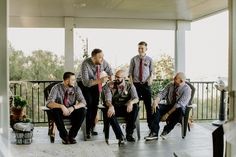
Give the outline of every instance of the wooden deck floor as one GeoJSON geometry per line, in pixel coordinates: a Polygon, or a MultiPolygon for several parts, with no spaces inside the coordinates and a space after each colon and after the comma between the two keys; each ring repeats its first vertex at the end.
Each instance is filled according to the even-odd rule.
{"type": "MultiPolygon", "coordinates": [[[[94,135],[90,141],[83,141],[81,131],[77,137],[77,144],[73,145],[63,145],[57,133],[56,140],[54,144],[51,144],[47,135],[47,127],[36,127],[34,130],[33,142],[29,145],[16,145],[15,140],[14,133],[11,133],[11,151],[13,156],[22,157],[55,157],[63,157],[67,156],[74,157],[102,157],[106,156],[113,157],[167,157],[174,157],[173,152],[177,153],[181,157],[212,157],[212,140],[211,135],[213,128],[210,123],[194,123],[191,129],[191,132],[188,132],[186,138],[184,139],[181,138],[180,126],[176,126],[174,130],[169,134],[166,140],[159,139],[156,141],[147,142],[142,138],[147,135],[149,131],[145,122],[141,123],[141,140],[134,143],[128,143],[124,146],[118,147],[117,141],[111,128],[109,144],[108,146],[104,141],[104,136],[102,130],[102,124],[99,124],[96,129],[99,133],[98,137],[94,135]]],[[[162,129],[163,125],[162,123],[161,127],[162,129]]]]}

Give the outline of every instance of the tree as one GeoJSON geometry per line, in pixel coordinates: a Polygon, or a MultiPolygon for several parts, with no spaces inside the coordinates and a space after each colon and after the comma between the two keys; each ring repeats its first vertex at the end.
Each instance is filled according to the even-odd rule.
{"type": "Polygon", "coordinates": [[[10,51],[9,62],[10,76],[10,80],[18,81],[19,80],[25,80],[27,77],[27,73],[26,68],[27,64],[26,57],[23,52],[19,50],[17,52],[10,44],[9,53],[10,51]]]}
{"type": "Polygon", "coordinates": [[[39,50],[32,52],[32,55],[27,57],[27,64],[29,75],[29,80],[61,80],[64,70],[64,58],[60,57],[59,57],[51,52],[47,51],[39,50]]]}

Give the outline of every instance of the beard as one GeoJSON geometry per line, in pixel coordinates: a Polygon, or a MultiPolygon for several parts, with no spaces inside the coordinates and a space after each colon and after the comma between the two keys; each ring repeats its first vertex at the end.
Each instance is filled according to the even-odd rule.
{"type": "Polygon", "coordinates": [[[70,88],[75,86],[71,84],[68,84],[68,85],[70,88]]]}
{"type": "Polygon", "coordinates": [[[119,81],[121,80],[116,80],[114,81],[116,85],[120,85],[123,81],[124,80],[119,81]]]}

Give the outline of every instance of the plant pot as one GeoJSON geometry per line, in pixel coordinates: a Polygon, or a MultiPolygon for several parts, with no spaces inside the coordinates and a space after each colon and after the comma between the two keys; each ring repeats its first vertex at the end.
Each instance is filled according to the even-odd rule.
{"type": "Polygon", "coordinates": [[[13,126],[15,123],[24,121],[24,120],[26,117],[26,109],[25,107],[23,108],[12,107],[11,109],[10,122],[11,127],[13,128],[13,126]]]}
{"type": "Polygon", "coordinates": [[[24,108],[20,108],[12,107],[11,110],[11,114],[17,116],[23,116],[25,108],[24,110],[24,108]]]}

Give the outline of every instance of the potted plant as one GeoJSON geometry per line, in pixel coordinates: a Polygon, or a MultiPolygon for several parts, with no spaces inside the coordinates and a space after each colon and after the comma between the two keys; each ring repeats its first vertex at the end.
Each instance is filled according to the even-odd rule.
{"type": "Polygon", "coordinates": [[[19,96],[14,96],[13,99],[13,106],[11,108],[10,123],[10,124],[12,128],[14,124],[18,122],[28,122],[28,120],[26,118],[26,111],[27,101],[21,97],[19,96]]]}

